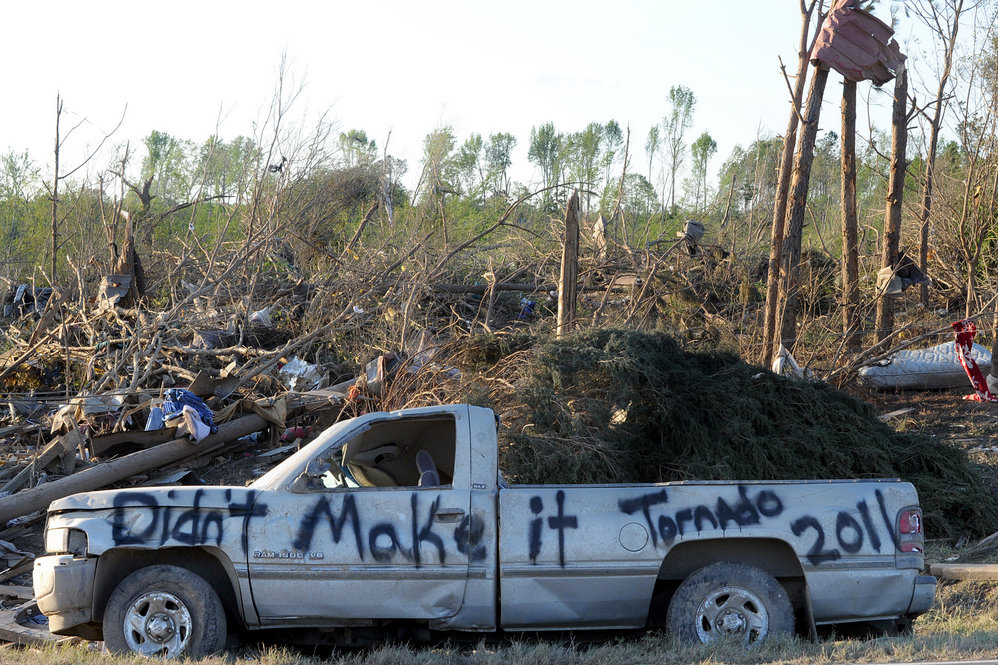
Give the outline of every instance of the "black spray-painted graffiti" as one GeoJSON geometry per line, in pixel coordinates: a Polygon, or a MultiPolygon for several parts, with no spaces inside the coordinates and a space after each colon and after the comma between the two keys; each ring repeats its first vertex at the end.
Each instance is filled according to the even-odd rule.
{"type": "MultiPolygon", "coordinates": [[[[159,510],[159,503],[155,494],[142,492],[122,492],[116,495],[113,502],[112,529],[112,538],[116,545],[147,543],[155,540],[158,532],[160,547],[171,539],[189,545],[207,544],[214,540],[215,545],[221,545],[224,533],[224,521],[226,517],[242,517],[241,546],[244,555],[248,553],[248,526],[253,517],[261,517],[267,515],[267,506],[256,500],[256,491],[245,492],[245,501],[232,501],[232,490],[225,490],[226,509],[202,510],[200,503],[206,490],[197,490],[194,494],[193,505],[189,508],[177,508],[168,505],[159,510]],[[135,532],[128,520],[135,508],[150,508],[151,521],[141,532],[135,532]]],[[[175,492],[171,490],[166,493],[168,498],[175,497],[175,492]]]]}
{"type": "MultiPolygon", "coordinates": [[[[434,532],[434,517],[439,509],[440,501],[439,495],[431,502],[422,523],[419,508],[418,493],[414,492],[410,495],[411,517],[411,546],[405,547],[394,523],[384,521],[375,524],[367,530],[367,544],[372,557],[379,562],[388,562],[397,554],[419,566],[423,563],[422,544],[427,543],[436,548],[439,563],[446,564],[446,548],[440,535],[434,532]]],[[[338,515],[332,508],[329,497],[322,497],[317,500],[312,509],[301,521],[293,546],[299,550],[308,550],[315,536],[317,528],[324,524],[328,526],[334,543],[339,543],[349,520],[358,555],[362,561],[365,557],[363,533],[364,529],[357,509],[355,495],[348,494],[344,496],[338,515]]],[[[454,536],[460,551],[465,552],[478,547],[479,542],[472,542],[472,530],[466,527],[463,533],[454,536]]],[[[477,536],[481,538],[481,532],[477,531],[477,536]]]]}
{"type": "Polygon", "coordinates": [[[618,504],[621,511],[628,515],[641,511],[647,523],[653,546],[657,546],[660,538],[664,546],[670,545],[676,537],[685,535],[690,524],[699,533],[709,525],[712,529],[727,529],[732,524],[741,527],[760,524],[760,517],[771,518],[779,516],[785,508],[779,496],[769,490],[763,490],[751,498],[745,486],[738,486],[739,499],[733,506],[720,496],[713,509],[704,504],[679,510],[671,515],[661,514],[654,520],[650,510],[653,506],[667,504],[669,495],[665,489],[630,499],[619,500],[618,504]]]}
{"type": "Polygon", "coordinates": [[[485,560],[488,551],[483,541],[485,530],[485,522],[480,518],[472,514],[464,517],[455,531],[454,536],[458,551],[467,555],[472,563],[485,560]]]}
{"type": "MultiPolygon", "coordinates": [[[[685,535],[691,525],[697,533],[707,529],[726,529],[733,525],[740,527],[759,524],[761,518],[777,518],[784,512],[784,504],[780,497],[772,490],[762,490],[752,497],[745,486],[738,486],[739,499],[732,506],[721,496],[713,506],[702,504],[692,508],[683,508],[672,513],[653,516],[651,508],[669,503],[667,490],[663,489],[634,498],[620,500],[618,504],[621,511],[630,516],[640,511],[644,517],[654,546],[661,542],[665,546],[671,545],[677,537],[685,535]]],[[[845,510],[837,512],[834,535],[839,548],[826,548],[826,535],[822,523],[814,515],[802,515],[789,524],[793,536],[800,537],[812,530],[816,536],[805,557],[814,565],[839,559],[843,550],[849,554],[859,552],[868,538],[872,548],[879,553],[883,544],[867,501],[861,500],[856,505],[860,520],[845,510]]],[[[875,494],[879,509],[879,515],[894,546],[898,546],[897,538],[881,491],[876,489],[875,494]]]]}
{"type": "MultiPolygon", "coordinates": [[[[558,532],[559,563],[561,567],[565,567],[565,529],[578,529],[578,516],[564,514],[565,493],[560,489],[556,495],[557,515],[547,517],[548,528],[558,532]]],[[[535,496],[530,499],[529,505],[531,511],[536,517],[530,521],[528,529],[528,537],[529,553],[532,563],[536,564],[542,545],[543,519],[540,515],[544,509],[541,497],[535,496]]]]}
{"type": "MultiPolygon", "coordinates": [[[[865,539],[868,535],[871,547],[879,553],[881,550],[882,542],[866,501],[862,500],[855,505],[862,521],[862,526],[852,515],[845,511],[838,512],[836,517],[835,538],[840,548],[848,553],[856,553],[863,547],[865,539]]],[[[812,529],[815,533],[815,540],[807,554],[808,561],[814,565],[837,560],[841,557],[840,550],[833,548],[825,549],[826,537],[824,528],[815,517],[807,515],[794,520],[790,525],[793,534],[799,537],[812,529]]],[[[874,492],[879,508],[879,514],[895,548],[899,546],[898,539],[893,527],[893,522],[888,513],[883,495],[879,489],[874,492]]]]}
{"type": "MultiPolygon", "coordinates": [[[[375,562],[389,562],[397,555],[419,567],[425,562],[423,549],[425,544],[435,551],[440,564],[446,564],[446,549],[443,536],[435,531],[435,515],[439,511],[441,498],[438,494],[424,510],[420,509],[418,492],[410,494],[411,532],[406,539],[391,521],[379,521],[366,528],[358,510],[356,495],[345,493],[337,511],[329,496],[320,496],[305,510],[292,545],[294,549],[285,556],[270,556],[271,550],[261,550],[257,558],[274,558],[302,560],[318,560],[326,557],[306,554],[320,530],[326,527],[334,545],[350,535],[360,561],[366,559],[365,545],[375,562]]],[[[157,542],[161,546],[171,539],[189,545],[222,544],[227,517],[241,517],[241,544],[244,556],[249,552],[248,534],[251,520],[268,515],[268,506],[258,499],[257,492],[246,492],[244,502],[232,502],[232,490],[226,490],[227,513],[221,509],[202,509],[201,502],[206,490],[196,490],[191,508],[160,507],[156,493],[122,492],[115,497],[112,521],[112,538],[117,545],[157,542]],[[135,531],[132,517],[136,508],[148,508],[152,517],[150,523],[140,531],[135,531]]],[[[454,530],[453,537],[458,552],[467,555],[470,562],[483,561],[487,555],[484,523],[480,517],[467,514],[454,530]]],[[[166,495],[172,499],[175,493],[171,490],[166,495]]]]}

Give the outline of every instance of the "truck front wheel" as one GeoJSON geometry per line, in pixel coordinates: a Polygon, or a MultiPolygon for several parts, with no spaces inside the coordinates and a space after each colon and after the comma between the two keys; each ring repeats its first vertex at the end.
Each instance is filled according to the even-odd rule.
{"type": "Polygon", "coordinates": [[[212,587],[201,577],[187,569],[169,565],[155,565],[139,569],[124,579],[111,594],[105,611],[103,629],[106,647],[112,652],[123,653],[131,652],[143,655],[164,658],[184,657],[198,659],[221,650],[226,640],[226,617],[220,599],[212,587]]]}
{"type": "Polygon", "coordinates": [[[718,562],[695,571],[680,584],[671,600],[666,619],[667,629],[682,641],[707,643],[722,639],[734,639],[748,646],[760,643],[771,633],[790,633],[794,627],[793,607],[783,587],[768,573],[758,568],[740,563],[718,562]]]}

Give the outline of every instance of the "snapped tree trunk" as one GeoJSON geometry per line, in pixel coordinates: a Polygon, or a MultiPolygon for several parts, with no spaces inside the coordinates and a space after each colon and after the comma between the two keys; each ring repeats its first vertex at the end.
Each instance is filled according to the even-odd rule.
{"type": "Polygon", "coordinates": [[[818,64],[815,69],[808,95],[804,126],[794,164],[793,177],[785,227],[786,231],[781,264],[780,295],[777,305],[783,309],[782,321],[780,327],[780,341],[791,350],[796,340],[796,329],[799,285],[798,280],[798,268],[801,252],[803,226],[806,210],[806,203],[823,94],[829,72],[827,68],[818,64]]]}
{"type": "MultiPolygon", "coordinates": [[[[908,79],[905,65],[901,65],[896,75],[892,121],[892,152],[885,218],[882,251],[882,267],[896,268],[898,258],[904,183],[907,164],[905,155],[907,140],[907,97],[908,79]]],[[[876,341],[880,342],[893,335],[894,319],[894,296],[878,294],[876,313],[876,341]]]]}
{"type": "Polygon", "coordinates": [[[802,22],[798,54],[798,68],[791,103],[791,110],[782,150],[779,174],[774,197],[774,210],[772,223],[771,240],[763,329],[763,360],[765,365],[769,366],[775,354],[775,333],[779,300],[780,268],[785,227],[787,200],[791,178],[791,172],[796,144],[799,115],[804,93],[810,50],[807,46],[810,23],[814,4],[808,9],[801,2],[802,22]]]}
{"type": "Polygon", "coordinates": [[[579,204],[579,191],[575,190],[568,201],[565,220],[565,236],[558,287],[559,291],[556,334],[560,337],[570,331],[574,323],[577,297],[578,256],[579,242],[579,224],[578,220],[579,204]]]}
{"type": "Polygon", "coordinates": [[[856,108],[856,81],[845,79],[842,103],[842,144],[841,148],[842,186],[842,259],[843,331],[846,349],[851,352],[859,352],[862,346],[862,335],[859,318],[858,234],[856,202],[856,165],[855,142],[856,108]]]}

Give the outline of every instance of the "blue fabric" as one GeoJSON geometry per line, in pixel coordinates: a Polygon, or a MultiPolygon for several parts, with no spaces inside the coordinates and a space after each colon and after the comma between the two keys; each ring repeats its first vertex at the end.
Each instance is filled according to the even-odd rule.
{"type": "Polygon", "coordinates": [[[162,406],[163,414],[163,419],[168,419],[173,415],[182,411],[184,405],[189,406],[196,410],[203,423],[209,426],[212,433],[217,432],[217,427],[213,422],[213,413],[201,399],[189,391],[184,389],[175,388],[173,389],[167,389],[164,393],[165,400],[162,406]]]}

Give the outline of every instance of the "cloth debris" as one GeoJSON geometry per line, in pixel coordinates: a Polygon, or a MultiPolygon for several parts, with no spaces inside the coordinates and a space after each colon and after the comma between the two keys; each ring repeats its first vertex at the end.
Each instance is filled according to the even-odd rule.
{"type": "Polygon", "coordinates": [[[781,343],[779,347],[777,355],[773,362],[772,371],[776,374],[800,379],[813,378],[813,372],[809,369],[805,368],[801,368],[793,356],[781,343]]]}
{"type": "Polygon", "coordinates": [[[210,408],[198,397],[186,389],[172,388],[164,392],[165,401],[162,406],[164,421],[169,421],[179,412],[183,411],[185,406],[190,407],[198,417],[201,422],[208,426],[210,434],[218,430],[214,423],[214,415],[210,408]]]}
{"type": "Polygon", "coordinates": [[[199,412],[189,405],[184,404],[180,410],[172,413],[164,419],[164,424],[168,426],[176,427],[176,433],[178,437],[185,435],[189,436],[194,442],[199,442],[213,432],[212,427],[203,421],[199,412]]]}
{"type": "Polygon", "coordinates": [[[989,386],[971,353],[973,342],[977,329],[973,321],[967,319],[952,323],[956,336],[956,347],[960,362],[967,374],[975,390],[975,394],[965,396],[964,399],[981,402],[998,402],[998,397],[990,390],[989,386]]]}

